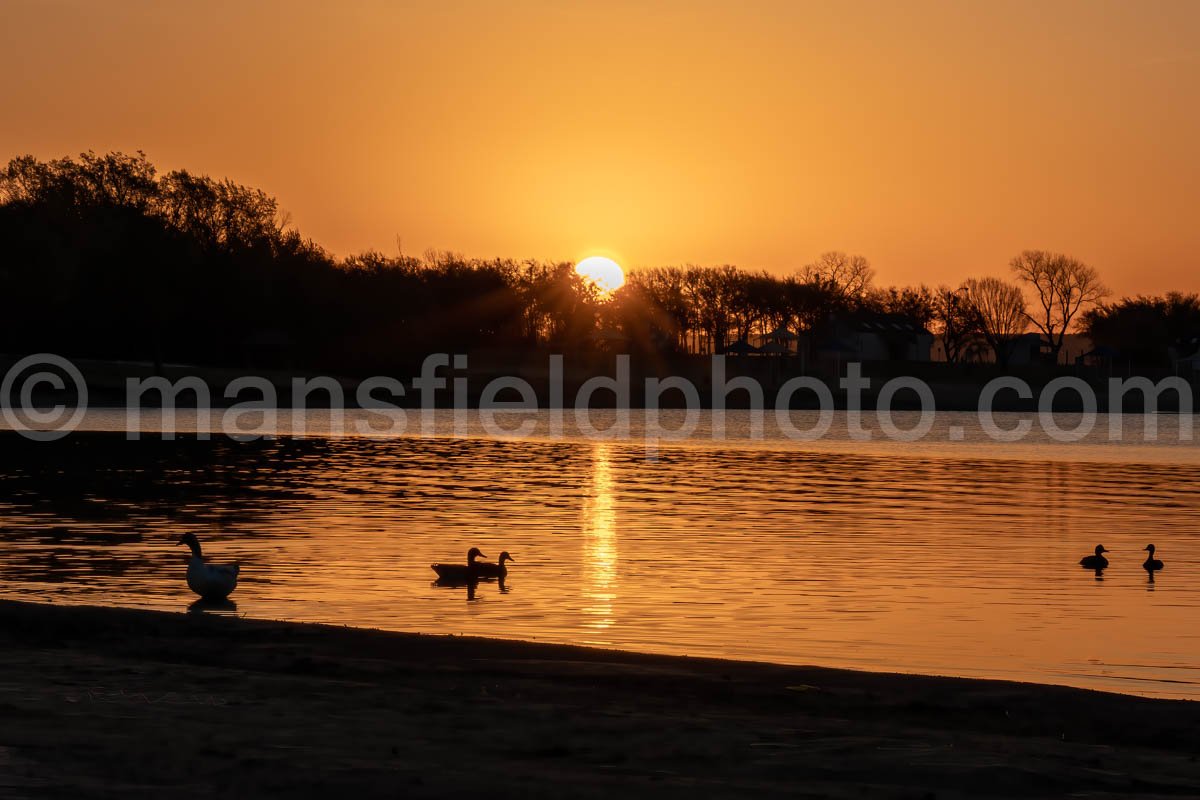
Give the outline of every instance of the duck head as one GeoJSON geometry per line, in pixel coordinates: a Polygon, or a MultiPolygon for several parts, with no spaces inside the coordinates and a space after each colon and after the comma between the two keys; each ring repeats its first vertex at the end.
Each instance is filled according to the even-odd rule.
{"type": "Polygon", "coordinates": [[[179,537],[177,541],[177,545],[186,544],[189,548],[193,556],[198,557],[202,557],[201,547],[198,539],[193,533],[189,532],[179,537]]]}
{"type": "Polygon", "coordinates": [[[1103,545],[1097,545],[1095,549],[1095,555],[1098,556],[1106,552],[1112,552],[1106,550],[1103,545]]]}
{"type": "Polygon", "coordinates": [[[1155,551],[1155,547],[1153,544],[1149,544],[1144,550],[1149,552],[1150,556],[1152,559],[1155,551]]]}
{"type": "Polygon", "coordinates": [[[468,551],[467,558],[468,564],[473,564],[477,558],[487,558],[477,547],[473,547],[468,551]]]}
{"type": "Polygon", "coordinates": [[[500,553],[498,561],[499,564],[502,565],[507,561],[511,561],[515,562],[515,559],[512,558],[506,550],[500,553]]]}

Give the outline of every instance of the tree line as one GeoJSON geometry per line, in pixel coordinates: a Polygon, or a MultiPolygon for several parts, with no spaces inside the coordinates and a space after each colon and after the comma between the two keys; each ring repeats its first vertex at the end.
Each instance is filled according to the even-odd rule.
{"type": "Polygon", "coordinates": [[[90,153],[43,162],[28,155],[11,160],[0,174],[0,295],[0,352],[52,351],[80,357],[384,372],[408,367],[429,352],[463,352],[476,349],[544,347],[570,353],[615,340],[633,352],[710,353],[783,329],[819,340],[829,334],[829,320],[881,314],[939,334],[951,363],[991,357],[1004,364],[1016,339],[1030,329],[1042,335],[1049,358],[1057,359],[1066,332],[1078,322],[1098,340],[1154,363],[1159,344],[1177,342],[1196,327],[1198,301],[1194,295],[1128,299],[1104,306],[1106,292],[1094,268],[1065,255],[1031,250],[1018,255],[1009,266],[1012,279],[970,278],[958,286],[878,287],[866,257],[829,251],[787,277],[732,267],[665,267],[634,271],[620,290],[605,298],[566,262],[471,259],[449,252],[389,256],[374,250],[338,259],[294,229],[274,198],[258,189],[181,170],[160,173],[143,153],[90,153]],[[1159,331],[1153,341],[1138,338],[1151,318],[1159,331]]]}

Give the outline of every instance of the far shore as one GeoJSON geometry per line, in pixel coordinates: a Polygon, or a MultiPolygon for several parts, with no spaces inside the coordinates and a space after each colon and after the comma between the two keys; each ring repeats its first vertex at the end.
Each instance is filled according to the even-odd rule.
{"type": "Polygon", "coordinates": [[[472,792],[484,797],[926,797],[1193,796],[1200,794],[1200,704],[1031,684],[890,674],[665,656],[489,639],[422,635],[187,614],[0,601],[0,795],[7,797],[460,797],[472,792]]]}
{"type": "MultiPolygon", "coordinates": [[[[280,408],[361,408],[364,402],[380,402],[401,408],[421,408],[426,399],[414,381],[422,373],[420,360],[389,378],[402,387],[402,397],[376,387],[368,398],[359,394],[361,377],[326,375],[314,370],[151,363],[147,362],[73,359],[87,390],[90,408],[158,407],[162,406],[227,408],[237,404],[262,404],[262,391],[245,385],[228,395],[234,381],[250,376],[265,380],[274,395],[265,405],[280,408]],[[200,403],[194,388],[196,378],[206,389],[207,397],[200,403]],[[296,382],[315,381],[306,389],[296,390],[296,382]],[[130,398],[129,381],[139,387],[130,398]],[[159,379],[171,385],[166,395],[159,379]],[[340,397],[331,397],[331,385],[340,397]]],[[[861,409],[875,410],[884,385],[896,378],[917,379],[927,386],[937,411],[979,411],[984,386],[998,377],[1014,377],[1028,385],[1031,396],[1023,397],[1009,387],[989,397],[986,405],[997,412],[1036,412],[1045,388],[1056,378],[1071,378],[1089,386],[1098,411],[1177,413],[1181,408],[1179,395],[1173,390],[1160,391],[1148,404],[1141,390],[1132,389],[1112,398],[1109,379],[1128,377],[1124,372],[1087,367],[1031,365],[1005,370],[994,364],[949,364],[942,362],[866,361],[859,365],[865,383],[857,395],[861,409]]],[[[620,401],[609,387],[586,392],[586,405],[592,408],[687,408],[688,400],[677,389],[664,389],[655,397],[648,394],[647,379],[684,378],[696,389],[699,408],[710,409],[722,402],[730,410],[750,408],[750,395],[736,384],[740,378],[749,378],[762,390],[764,407],[773,411],[783,386],[796,377],[815,378],[826,386],[836,410],[849,407],[849,393],[840,385],[849,361],[807,363],[796,358],[729,356],[724,360],[726,391],[718,379],[715,393],[711,355],[682,355],[663,360],[632,359],[628,396],[620,401]]],[[[532,389],[538,409],[573,408],[588,380],[616,376],[613,354],[590,353],[566,359],[564,372],[556,381],[547,369],[548,352],[482,351],[469,356],[468,368],[455,371],[445,363],[431,374],[445,383],[429,396],[436,408],[479,408],[485,387],[493,381],[519,379],[532,389]],[[449,389],[454,379],[465,380],[465,396],[457,399],[449,389]]],[[[44,383],[36,385],[33,397],[37,405],[74,407],[79,399],[73,386],[53,391],[44,383]]],[[[1049,395],[1053,411],[1069,413],[1085,410],[1078,388],[1059,387],[1049,395]]],[[[922,400],[908,387],[888,392],[887,406],[895,410],[920,410],[922,400]]],[[[789,389],[787,406],[796,410],[820,408],[819,400],[811,389],[789,389]]],[[[1144,375],[1153,382],[1180,379],[1196,394],[1198,375],[1190,370],[1181,375],[1162,370],[1144,375]]],[[[517,390],[508,388],[488,399],[491,404],[523,401],[517,390]]],[[[18,356],[0,354],[0,376],[18,361],[18,356]]],[[[18,406],[17,382],[10,397],[0,397],[0,405],[18,406]]]]}

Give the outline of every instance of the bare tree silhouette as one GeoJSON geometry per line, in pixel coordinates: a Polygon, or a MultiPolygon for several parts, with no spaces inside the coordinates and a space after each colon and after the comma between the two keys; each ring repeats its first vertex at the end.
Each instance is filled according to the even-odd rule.
{"type": "Polygon", "coordinates": [[[947,361],[952,364],[957,363],[967,355],[972,341],[982,334],[983,324],[979,310],[971,301],[968,288],[964,285],[957,289],[941,286],[936,290],[934,301],[934,311],[935,331],[941,336],[947,361]]]}
{"type": "Polygon", "coordinates": [[[1014,342],[1025,330],[1027,323],[1024,298],[1019,287],[993,277],[979,279],[968,279],[964,284],[967,299],[977,315],[981,333],[992,348],[998,364],[1007,368],[1010,359],[1014,342]]]}
{"type": "Polygon", "coordinates": [[[867,259],[860,255],[851,255],[838,251],[828,251],[800,270],[799,277],[803,282],[816,285],[844,299],[857,298],[866,294],[874,278],[874,271],[867,259]]]}
{"type": "Polygon", "coordinates": [[[1026,313],[1026,317],[1045,338],[1053,359],[1056,364],[1066,334],[1074,318],[1085,305],[1098,302],[1109,293],[1103,285],[1096,270],[1080,261],[1062,254],[1039,250],[1026,250],[1012,260],[1011,268],[1015,275],[1031,287],[1036,298],[1033,314],[1026,313]]]}

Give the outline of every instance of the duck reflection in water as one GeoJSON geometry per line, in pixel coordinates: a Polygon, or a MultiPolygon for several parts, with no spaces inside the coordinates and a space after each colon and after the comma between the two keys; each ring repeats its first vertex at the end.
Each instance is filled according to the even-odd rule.
{"type": "Polygon", "coordinates": [[[236,602],[228,599],[228,598],[216,599],[199,598],[188,605],[187,609],[189,613],[200,614],[204,613],[227,614],[231,614],[236,613],[238,607],[236,602]]]}
{"type": "MultiPolygon", "coordinates": [[[[467,588],[467,601],[476,601],[477,590],[481,582],[490,583],[491,581],[472,578],[459,580],[451,579],[438,579],[431,584],[437,588],[452,589],[467,588]]],[[[505,577],[500,577],[496,581],[500,594],[508,594],[511,588],[507,585],[505,577]]]]}

